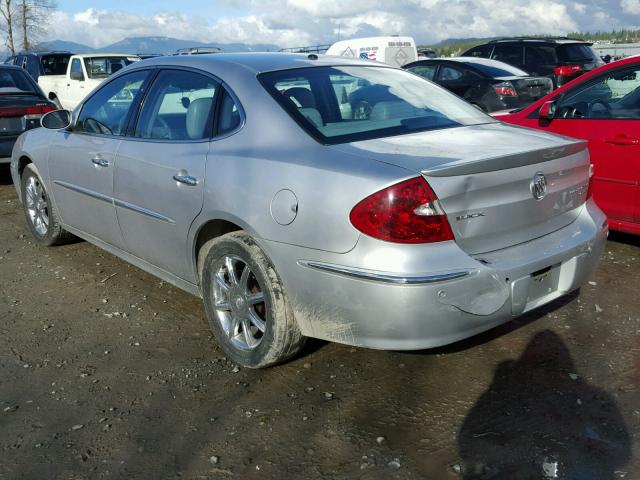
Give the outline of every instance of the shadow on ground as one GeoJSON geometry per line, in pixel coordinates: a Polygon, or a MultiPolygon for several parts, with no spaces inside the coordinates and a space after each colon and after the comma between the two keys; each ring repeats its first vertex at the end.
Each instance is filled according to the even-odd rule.
{"type": "Polygon", "coordinates": [[[630,460],[630,439],[615,401],[607,392],[588,383],[576,370],[572,357],[560,337],[551,331],[546,330],[535,334],[518,360],[502,362],[497,368],[491,386],[479,399],[463,422],[459,435],[459,448],[465,480],[491,479],[527,479],[555,478],[571,480],[604,480],[617,478],[616,471],[630,460]]]}

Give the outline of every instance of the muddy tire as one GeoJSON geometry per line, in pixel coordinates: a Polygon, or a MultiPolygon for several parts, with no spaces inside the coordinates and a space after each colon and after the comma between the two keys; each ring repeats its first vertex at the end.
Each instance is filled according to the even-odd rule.
{"type": "Polygon", "coordinates": [[[63,229],[59,221],[59,218],[43,183],[38,174],[36,169],[32,164],[28,164],[24,170],[21,179],[22,202],[27,224],[36,241],[42,245],[49,246],[64,244],[75,238],[72,234],[63,229]]]}
{"type": "Polygon", "coordinates": [[[199,266],[204,303],[210,327],[220,345],[229,359],[242,366],[252,368],[261,368],[286,361],[300,351],[306,341],[295,320],[280,279],[274,267],[262,250],[249,235],[241,231],[229,233],[207,242],[200,251],[199,266]]]}

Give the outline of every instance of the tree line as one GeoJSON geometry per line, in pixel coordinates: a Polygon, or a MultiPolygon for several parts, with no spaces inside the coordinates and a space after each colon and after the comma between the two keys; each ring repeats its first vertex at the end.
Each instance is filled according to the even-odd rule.
{"type": "Polygon", "coordinates": [[[0,30],[6,35],[5,42],[8,49],[11,55],[15,54],[16,50],[20,48],[25,51],[32,50],[37,44],[38,39],[42,34],[52,12],[57,6],[54,0],[0,0],[0,30]]]}

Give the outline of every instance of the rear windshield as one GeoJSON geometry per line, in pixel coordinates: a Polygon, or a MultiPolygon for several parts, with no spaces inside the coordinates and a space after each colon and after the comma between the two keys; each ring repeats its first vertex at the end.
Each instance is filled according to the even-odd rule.
{"type": "Polygon", "coordinates": [[[13,94],[21,94],[25,93],[30,94],[38,93],[34,84],[23,70],[7,69],[0,69],[0,95],[13,94]]]}
{"type": "Polygon", "coordinates": [[[487,65],[479,63],[471,62],[463,62],[467,65],[473,67],[487,75],[493,78],[505,77],[512,76],[527,76],[528,74],[522,70],[505,64],[505,65],[499,67],[487,65]]]}
{"type": "Polygon", "coordinates": [[[354,66],[315,67],[264,73],[259,76],[260,81],[282,107],[304,128],[315,138],[324,143],[335,144],[423,131],[496,122],[495,120],[442,88],[405,71],[382,67],[354,66]]]}
{"type": "Polygon", "coordinates": [[[67,71],[68,62],[69,62],[70,55],[45,55],[41,57],[41,64],[43,68],[44,75],[65,75],[67,71]]]}
{"type": "Polygon", "coordinates": [[[571,44],[569,45],[563,45],[558,48],[558,56],[559,60],[566,62],[581,61],[594,61],[594,53],[592,49],[587,45],[581,44],[571,44]]]}
{"type": "Polygon", "coordinates": [[[84,61],[87,73],[90,78],[105,78],[138,60],[134,57],[92,57],[90,58],[85,58],[84,61]]]}

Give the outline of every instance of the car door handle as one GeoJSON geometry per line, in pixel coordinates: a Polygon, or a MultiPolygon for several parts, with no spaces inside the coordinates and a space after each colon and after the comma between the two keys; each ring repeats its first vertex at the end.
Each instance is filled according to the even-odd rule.
{"type": "Polygon", "coordinates": [[[180,183],[182,183],[186,185],[193,186],[197,185],[197,180],[195,177],[187,175],[179,175],[177,174],[173,176],[174,180],[180,183]]]}
{"type": "Polygon", "coordinates": [[[623,135],[617,136],[612,138],[606,139],[605,142],[610,144],[624,146],[631,146],[640,145],[640,139],[627,137],[623,135]]]}
{"type": "Polygon", "coordinates": [[[92,163],[93,163],[96,165],[103,167],[107,167],[109,166],[109,162],[106,160],[100,157],[95,157],[92,159],[92,163]]]}

